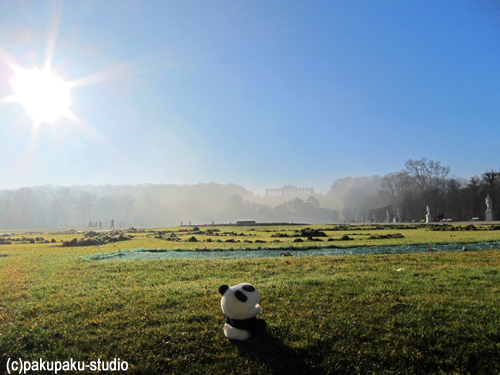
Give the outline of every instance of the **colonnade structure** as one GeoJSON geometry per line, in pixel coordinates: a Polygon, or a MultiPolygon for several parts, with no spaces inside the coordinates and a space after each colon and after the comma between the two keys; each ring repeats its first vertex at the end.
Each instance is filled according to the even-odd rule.
{"type": "Polygon", "coordinates": [[[265,189],[265,196],[268,197],[276,196],[293,195],[313,195],[314,193],[314,188],[299,188],[293,185],[285,185],[284,187],[276,189],[265,189]]]}

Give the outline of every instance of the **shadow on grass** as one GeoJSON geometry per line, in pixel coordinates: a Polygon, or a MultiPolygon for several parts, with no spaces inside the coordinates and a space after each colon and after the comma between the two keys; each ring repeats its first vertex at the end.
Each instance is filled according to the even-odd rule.
{"type": "Polygon", "coordinates": [[[310,374],[317,373],[303,360],[303,356],[297,351],[285,344],[281,339],[274,336],[271,332],[267,331],[262,334],[245,341],[230,340],[232,344],[238,347],[241,356],[250,360],[264,364],[270,373],[275,374],[310,374]]]}

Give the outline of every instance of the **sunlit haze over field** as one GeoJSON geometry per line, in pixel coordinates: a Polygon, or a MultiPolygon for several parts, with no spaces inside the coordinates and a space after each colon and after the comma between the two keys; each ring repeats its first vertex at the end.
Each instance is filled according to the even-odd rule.
{"type": "Polygon", "coordinates": [[[0,190],[35,185],[163,184],[234,183],[261,194],[268,188],[292,184],[326,192],[335,179],[348,176],[383,175],[403,169],[407,159],[430,158],[450,167],[453,174],[466,178],[500,167],[500,2],[485,0],[403,2],[395,0],[378,1],[110,1],[90,2],[68,1],[13,1],[0,3],[0,167],[2,171],[0,190]]]}

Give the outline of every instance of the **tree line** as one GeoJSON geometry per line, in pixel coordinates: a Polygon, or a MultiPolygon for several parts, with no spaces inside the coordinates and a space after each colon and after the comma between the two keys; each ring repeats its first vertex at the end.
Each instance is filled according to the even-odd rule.
{"type": "Polygon", "coordinates": [[[224,223],[235,222],[239,220],[254,220],[262,222],[331,222],[338,219],[340,212],[320,207],[319,199],[312,196],[305,200],[296,197],[274,207],[258,202],[259,197],[242,187],[231,183],[226,185],[211,182],[207,184],[202,183],[181,185],[171,184],[115,185],[91,186],[55,187],[50,185],[20,188],[0,191],[0,229],[6,230],[23,229],[68,228],[87,228],[90,222],[102,222],[102,229],[109,229],[111,219],[115,221],[115,228],[119,227],[117,223],[124,223],[125,227],[151,227],[174,226],[191,222],[195,224],[224,223]]]}
{"type": "MultiPolygon", "coordinates": [[[[364,177],[344,195],[344,207],[342,211],[345,219],[350,221],[355,220],[356,216],[364,215],[370,219],[369,212],[379,207],[387,206],[391,216],[395,216],[398,209],[403,221],[420,221],[424,219],[426,214],[426,206],[429,206],[434,219],[450,219],[454,221],[468,221],[474,218],[485,221],[485,199],[488,194],[493,201],[493,214],[495,219],[500,219],[500,172],[491,170],[467,179],[457,177],[451,174],[450,166],[443,166],[440,162],[423,158],[419,160],[408,160],[405,164],[405,168],[398,172],[394,172],[381,176],[364,177]]],[[[383,221],[384,218],[379,217],[377,221],[383,221]]]]}
{"type": "Polygon", "coordinates": [[[281,201],[277,198],[260,197],[238,185],[232,184],[203,183],[181,185],[169,184],[113,185],[59,187],[50,185],[0,190],[0,229],[85,228],[91,222],[103,222],[103,229],[109,228],[112,218],[116,227],[123,222],[125,226],[148,227],[175,226],[181,222],[201,224],[234,222],[238,220],[253,220],[264,222],[332,223],[338,221],[373,220],[373,212],[382,211],[375,220],[384,222],[386,210],[393,218],[397,210],[404,221],[420,221],[424,219],[428,205],[435,219],[442,218],[458,221],[476,219],[485,220],[485,199],[488,194],[493,200],[494,218],[500,219],[500,172],[492,170],[467,179],[454,177],[449,167],[435,161],[424,158],[420,160],[407,160],[404,169],[381,176],[348,177],[335,180],[327,194],[317,194],[307,197],[283,197],[281,201]]]}
{"type": "Polygon", "coordinates": [[[273,222],[316,223],[324,222],[331,223],[337,221],[340,215],[337,210],[320,207],[320,200],[314,196],[310,196],[305,200],[295,197],[273,207],[268,205],[254,202],[252,204],[248,199],[244,202],[241,196],[237,194],[228,198],[226,202],[225,212],[225,216],[233,220],[243,219],[241,218],[256,220],[262,222],[273,222]]]}
{"type": "Polygon", "coordinates": [[[94,191],[80,191],[66,187],[56,188],[46,187],[24,187],[17,189],[0,191],[0,228],[5,229],[23,229],[85,227],[91,222],[102,221],[104,228],[109,228],[112,218],[116,223],[128,221],[135,205],[135,198],[131,195],[123,195],[118,197],[104,196],[98,197],[94,191]]]}

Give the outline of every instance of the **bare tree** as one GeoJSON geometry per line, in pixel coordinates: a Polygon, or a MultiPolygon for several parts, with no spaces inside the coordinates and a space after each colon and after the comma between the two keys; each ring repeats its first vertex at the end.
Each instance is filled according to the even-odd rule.
{"type": "Polygon", "coordinates": [[[120,197],[119,202],[120,207],[123,209],[124,213],[125,221],[126,221],[129,214],[130,214],[134,207],[135,203],[135,198],[131,195],[126,195],[128,196],[124,196],[120,197]]]}
{"type": "Polygon", "coordinates": [[[109,196],[104,196],[99,199],[98,205],[101,212],[104,213],[105,217],[105,221],[108,222],[110,218],[115,211],[117,206],[115,199],[109,196]]]}
{"type": "Polygon", "coordinates": [[[88,215],[88,219],[90,222],[91,218],[91,214],[96,205],[97,201],[97,197],[95,193],[96,192],[85,191],[80,193],[77,200],[77,207],[81,210],[82,216],[82,225],[85,226],[85,213],[89,214],[88,215]]]}
{"type": "Polygon", "coordinates": [[[467,186],[472,190],[475,191],[479,192],[480,184],[481,181],[478,176],[473,176],[475,177],[471,177],[467,186]]]}
{"type": "Polygon", "coordinates": [[[44,190],[36,190],[34,196],[33,219],[33,228],[46,228],[48,224],[49,209],[50,203],[49,205],[50,199],[47,195],[44,190]]]}
{"type": "Polygon", "coordinates": [[[378,192],[381,185],[382,177],[378,175],[375,175],[370,177],[359,177],[355,178],[356,184],[347,190],[343,198],[344,203],[344,207],[342,210],[342,214],[346,220],[350,221],[356,218],[356,214],[366,216],[368,211],[377,207],[379,207],[379,199],[378,192]]]}
{"type": "Polygon", "coordinates": [[[493,195],[495,193],[495,189],[498,181],[500,181],[500,173],[492,170],[489,172],[485,172],[487,173],[482,174],[482,178],[483,182],[487,185],[488,189],[488,193],[493,195]]]}
{"type": "Polygon", "coordinates": [[[469,179],[464,189],[464,193],[466,202],[466,208],[463,219],[467,219],[469,220],[473,217],[481,217],[481,211],[480,207],[482,202],[481,201],[480,192],[481,194],[481,181],[478,176],[474,176],[469,179]]]}
{"type": "Polygon", "coordinates": [[[63,219],[64,226],[67,227],[69,226],[69,217],[70,213],[69,211],[72,204],[74,200],[72,192],[69,188],[60,188],[56,193],[54,198],[57,202],[58,207],[61,211],[61,215],[63,219]]]}
{"type": "Polygon", "coordinates": [[[464,217],[465,207],[463,200],[464,195],[463,193],[463,189],[461,189],[461,185],[456,178],[452,178],[448,180],[446,187],[446,209],[447,217],[456,220],[462,219],[464,217]]]}
{"type": "Polygon", "coordinates": [[[407,173],[414,178],[415,183],[421,192],[425,197],[429,197],[435,194],[444,188],[450,171],[450,167],[442,166],[440,162],[436,162],[432,160],[428,160],[427,158],[423,158],[420,160],[408,160],[405,164],[407,173]]]}
{"type": "MultiPolygon", "coordinates": [[[[483,185],[485,190],[482,199],[484,199],[484,195],[489,194],[495,203],[500,201],[500,192],[498,188],[500,181],[500,172],[496,172],[492,170],[483,174],[482,175],[483,185]]],[[[493,205],[494,214],[493,214],[496,218],[500,217],[500,205],[496,204],[493,205]]]]}
{"type": "Polygon", "coordinates": [[[9,214],[12,215],[14,227],[21,228],[33,228],[33,221],[35,202],[35,193],[32,188],[27,187],[23,187],[13,191],[11,209],[9,214]]]}
{"type": "Polygon", "coordinates": [[[62,216],[62,210],[61,205],[56,196],[53,196],[50,201],[50,210],[51,226],[57,229],[59,220],[62,216]]]}
{"type": "Polygon", "coordinates": [[[381,185],[379,191],[380,196],[388,198],[396,207],[401,207],[403,196],[409,192],[411,188],[412,184],[411,178],[408,172],[403,170],[403,171],[394,173],[390,173],[386,175],[382,178],[381,185]]]}

